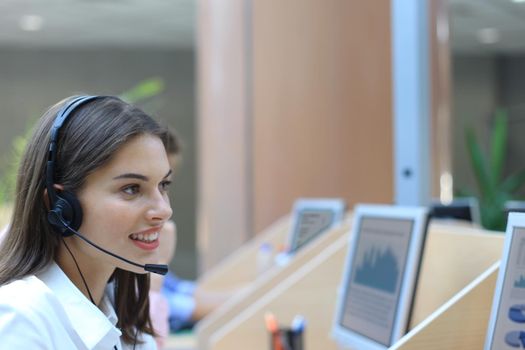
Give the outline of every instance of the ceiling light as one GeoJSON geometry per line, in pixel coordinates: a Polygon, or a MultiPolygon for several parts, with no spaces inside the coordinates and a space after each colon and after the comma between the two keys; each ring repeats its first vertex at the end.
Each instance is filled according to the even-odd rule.
{"type": "Polygon", "coordinates": [[[517,3],[525,3],[525,0],[512,0],[512,2],[517,3]]]}
{"type": "Polygon", "coordinates": [[[27,31],[38,31],[42,29],[44,20],[41,16],[37,15],[24,15],[20,18],[19,23],[19,25],[22,30],[27,31]]]}
{"type": "Polygon", "coordinates": [[[499,41],[500,37],[499,30],[495,28],[484,28],[477,31],[477,38],[480,43],[485,44],[493,44],[499,41]]]}

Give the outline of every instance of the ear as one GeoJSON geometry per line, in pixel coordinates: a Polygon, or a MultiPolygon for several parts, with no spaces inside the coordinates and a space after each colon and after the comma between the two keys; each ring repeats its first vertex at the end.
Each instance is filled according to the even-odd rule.
{"type": "MultiPolygon", "coordinates": [[[[50,205],[48,193],[47,188],[45,188],[43,194],[43,198],[45,206],[48,211],[50,210],[50,205]]],[[[60,184],[54,184],[54,188],[59,191],[63,191],[64,190],[64,186],[60,184]]]]}

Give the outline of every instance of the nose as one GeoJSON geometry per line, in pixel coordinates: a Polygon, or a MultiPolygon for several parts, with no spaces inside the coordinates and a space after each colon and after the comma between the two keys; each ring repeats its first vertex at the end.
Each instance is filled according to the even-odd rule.
{"type": "Polygon", "coordinates": [[[155,222],[164,222],[168,220],[172,215],[172,209],[170,203],[169,198],[161,193],[157,193],[151,201],[151,204],[147,212],[147,220],[155,222]]]}

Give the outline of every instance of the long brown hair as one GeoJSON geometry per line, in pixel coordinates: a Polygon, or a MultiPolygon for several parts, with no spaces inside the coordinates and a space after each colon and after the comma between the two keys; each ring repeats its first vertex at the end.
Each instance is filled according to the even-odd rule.
{"type": "MultiPolygon", "coordinates": [[[[40,119],[22,157],[17,180],[16,197],[10,227],[0,248],[0,286],[14,280],[38,273],[45,269],[54,259],[60,240],[59,234],[55,233],[47,220],[47,210],[44,200],[45,176],[45,167],[51,127],[58,111],[66,103],[73,98],[68,98],[51,107],[40,119]]],[[[76,193],[82,188],[88,175],[108,163],[114,154],[127,142],[138,135],[147,134],[157,136],[166,144],[166,130],[141,110],[115,97],[102,97],[91,101],[77,108],[60,131],[55,169],[55,182],[63,185],[65,191],[76,193]]],[[[123,331],[123,340],[129,343],[134,341],[136,331],[153,334],[149,312],[148,294],[149,290],[149,274],[137,274],[117,268],[112,276],[115,288],[115,307],[118,318],[117,326],[123,331]]]]}

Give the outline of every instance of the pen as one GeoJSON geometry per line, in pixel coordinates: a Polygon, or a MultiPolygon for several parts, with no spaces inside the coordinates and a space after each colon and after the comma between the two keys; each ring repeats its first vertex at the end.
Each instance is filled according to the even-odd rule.
{"type": "Polygon", "coordinates": [[[292,321],[291,328],[294,333],[300,333],[304,331],[305,326],[306,322],[304,317],[301,315],[296,315],[292,321]]]}
{"type": "Polygon", "coordinates": [[[287,336],[287,332],[283,332],[285,331],[281,332],[280,333],[280,340],[282,347],[283,350],[292,350],[292,349],[289,343],[287,336]]]}
{"type": "Polygon", "coordinates": [[[273,345],[272,346],[274,350],[285,350],[281,341],[282,341],[279,335],[279,329],[277,320],[273,314],[269,312],[268,312],[266,313],[265,314],[265,320],[266,326],[269,332],[271,333],[272,337],[272,341],[273,345]]]}

